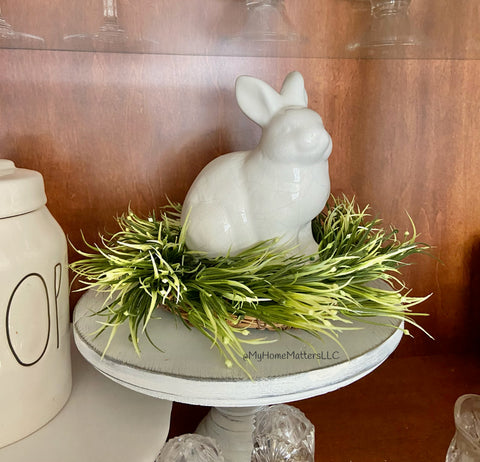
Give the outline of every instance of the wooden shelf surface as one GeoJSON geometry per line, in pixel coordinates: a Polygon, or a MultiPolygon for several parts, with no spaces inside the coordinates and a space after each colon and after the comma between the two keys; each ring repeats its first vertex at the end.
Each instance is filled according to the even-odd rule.
{"type": "MultiPolygon", "coordinates": [[[[285,15],[282,22],[299,40],[257,40],[251,30],[261,35],[268,30],[267,24],[271,23],[272,9],[247,7],[246,0],[134,0],[51,0],[40,2],[21,0],[3,0],[0,13],[6,33],[0,39],[0,48],[36,49],[145,54],[164,54],[214,56],[256,56],[314,58],[437,59],[480,59],[480,43],[477,33],[480,21],[479,4],[476,0],[416,0],[410,3],[407,14],[390,15],[389,21],[372,19],[369,0],[287,0],[283,1],[285,15]],[[394,27],[409,36],[410,46],[362,47],[370,30],[389,30],[394,27]]],[[[279,32],[279,28],[274,26],[270,32],[279,32]]],[[[388,36],[382,38],[389,43],[388,36]]]]}
{"type": "MultiPolygon", "coordinates": [[[[466,355],[437,355],[413,357],[392,357],[368,376],[349,386],[325,395],[291,404],[302,410],[316,427],[316,461],[327,462],[430,462],[444,461],[449,444],[454,434],[453,408],[457,397],[467,393],[480,394],[480,356],[466,355]]],[[[198,423],[209,409],[201,407],[185,405],[174,403],[170,432],[170,437],[194,431],[198,423]]]]}

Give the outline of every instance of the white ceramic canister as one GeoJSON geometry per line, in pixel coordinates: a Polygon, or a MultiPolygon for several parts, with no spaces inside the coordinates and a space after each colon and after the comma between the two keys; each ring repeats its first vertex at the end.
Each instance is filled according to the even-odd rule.
{"type": "Polygon", "coordinates": [[[27,436],[50,421],[62,408],[69,398],[71,387],[69,296],[67,246],[65,235],[46,207],[46,198],[42,175],[34,171],[16,168],[12,161],[0,158],[0,448],[27,436]]]}

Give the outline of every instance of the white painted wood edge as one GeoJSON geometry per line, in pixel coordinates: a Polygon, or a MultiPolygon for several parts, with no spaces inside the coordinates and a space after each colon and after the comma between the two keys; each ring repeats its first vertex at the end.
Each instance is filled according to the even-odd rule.
{"type": "Polygon", "coordinates": [[[211,406],[238,407],[264,405],[288,402],[304,399],[330,392],[347,385],[365,376],[379,366],[395,350],[403,335],[403,323],[384,342],[356,358],[328,367],[306,372],[252,381],[247,379],[243,380],[195,379],[158,373],[115,362],[107,358],[103,358],[96,352],[75,332],[75,342],[82,355],[102,373],[116,382],[138,392],[158,398],[190,404],[211,406]]]}

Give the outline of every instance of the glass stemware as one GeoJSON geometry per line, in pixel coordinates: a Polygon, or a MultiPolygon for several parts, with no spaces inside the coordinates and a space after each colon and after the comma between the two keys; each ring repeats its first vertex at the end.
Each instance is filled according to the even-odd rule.
{"type": "Polygon", "coordinates": [[[43,38],[38,36],[22,32],[16,32],[13,28],[2,15],[1,8],[0,6],[0,47],[13,48],[21,48],[23,47],[28,48],[30,47],[35,48],[42,47],[45,42],[43,38]]]}
{"type": "Polygon", "coordinates": [[[401,47],[413,45],[418,45],[420,41],[413,32],[408,12],[412,0],[370,0],[371,23],[365,32],[356,40],[348,45],[347,48],[350,52],[361,49],[370,49],[381,48],[386,49],[396,47],[401,47]]]}
{"type": "Polygon", "coordinates": [[[3,39],[9,39],[14,37],[15,33],[11,25],[2,17],[1,12],[1,6],[0,8],[0,38],[3,39]]]}
{"type": "Polygon", "coordinates": [[[283,41],[298,40],[299,36],[293,27],[288,17],[285,6],[284,0],[246,0],[247,14],[245,25],[241,32],[242,36],[250,40],[263,41],[283,41]]]}
{"type": "Polygon", "coordinates": [[[117,8],[117,4],[116,0],[103,0],[103,16],[104,22],[97,33],[94,37],[97,40],[108,43],[123,43],[128,39],[124,29],[119,25],[117,8]]]}
{"type": "Polygon", "coordinates": [[[220,43],[220,54],[237,55],[272,56],[298,56],[299,48],[304,39],[295,29],[288,16],[284,0],[244,0],[235,12],[232,8],[227,21],[232,24],[232,31],[228,31],[220,43]]]}
{"type": "Polygon", "coordinates": [[[469,394],[458,397],[454,407],[454,415],[456,432],[450,444],[446,458],[446,462],[480,462],[480,395],[469,394]]]}
{"type": "Polygon", "coordinates": [[[281,404],[264,408],[257,412],[254,425],[253,440],[252,462],[314,462],[314,426],[299,409],[285,404],[281,404]]]}
{"type": "Polygon", "coordinates": [[[129,39],[124,29],[119,25],[117,6],[117,0],[103,0],[103,23],[96,33],[92,34],[86,33],[81,33],[66,35],[64,36],[64,40],[72,44],[75,49],[106,48],[114,48],[125,43],[129,39]]]}
{"type": "Polygon", "coordinates": [[[169,440],[164,446],[156,461],[157,462],[224,462],[224,458],[217,444],[212,438],[196,434],[186,434],[169,440]]]}

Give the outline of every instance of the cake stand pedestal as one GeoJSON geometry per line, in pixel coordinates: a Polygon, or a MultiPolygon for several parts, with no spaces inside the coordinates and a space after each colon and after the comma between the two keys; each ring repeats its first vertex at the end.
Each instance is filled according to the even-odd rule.
{"type": "Polygon", "coordinates": [[[167,400],[197,405],[213,406],[212,410],[199,425],[197,432],[215,438],[222,448],[226,462],[249,462],[252,446],[253,416],[260,406],[297,401],[330,392],[358,380],[379,366],[396,348],[402,337],[401,321],[382,318],[371,318],[372,324],[353,322],[349,327],[363,327],[339,335],[338,342],[327,337],[320,340],[302,331],[295,331],[295,335],[306,340],[307,344],[285,333],[252,331],[249,338],[263,338],[272,342],[259,345],[245,345],[246,357],[242,360],[247,368],[249,359],[255,368],[250,367],[251,379],[238,367],[227,368],[216,348],[211,348],[211,342],[196,330],[186,328],[182,322],[166,311],[160,313],[161,319],[151,319],[147,333],[155,342],[157,349],[144,338],[140,346],[142,355],[137,355],[128,339],[128,325],[120,326],[107,351],[108,331],[97,337],[91,334],[100,328],[98,322],[106,320],[101,316],[93,314],[105,303],[105,295],[89,291],[78,301],[74,314],[74,338],[79,351],[97,369],[112,380],[140,393],[167,400]]]}

